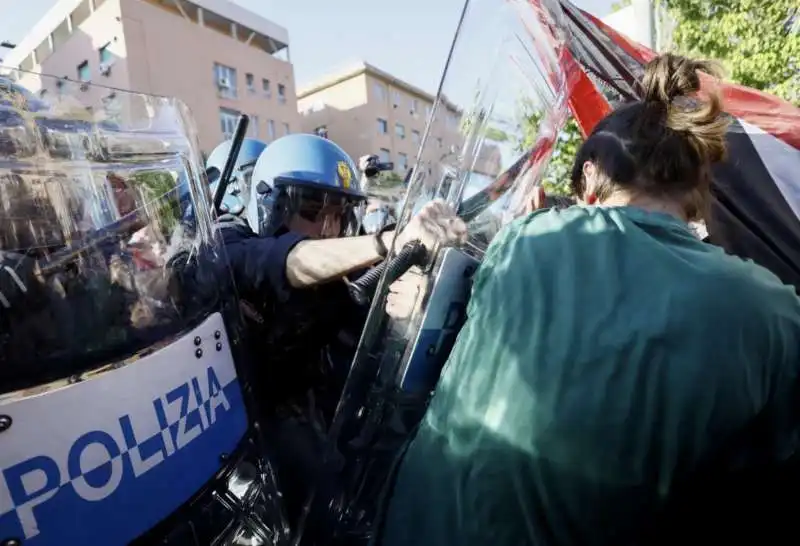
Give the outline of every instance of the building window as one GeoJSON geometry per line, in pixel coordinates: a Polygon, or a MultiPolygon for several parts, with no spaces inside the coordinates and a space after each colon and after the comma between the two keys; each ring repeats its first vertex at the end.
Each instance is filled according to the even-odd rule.
{"type": "Polygon", "coordinates": [[[259,138],[259,119],[257,115],[250,115],[250,121],[248,127],[248,132],[250,137],[257,139],[259,138]]]}
{"type": "Polygon", "coordinates": [[[237,73],[235,68],[215,63],[214,66],[214,73],[215,83],[219,91],[219,96],[227,98],[237,98],[237,73]]]}
{"type": "Polygon", "coordinates": [[[387,91],[385,86],[382,83],[376,82],[374,84],[374,92],[376,99],[382,102],[386,101],[387,91]]]}
{"type": "Polygon", "coordinates": [[[234,110],[220,108],[219,114],[221,131],[224,139],[231,139],[234,134],[240,117],[240,113],[234,110]]]}
{"type": "Polygon", "coordinates": [[[438,148],[442,148],[443,146],[443,142],[441,137],[437,138],[437,144],[438,148]]]}
{"type": "Polygon", "coordinates": [[[458,129],[459,123],[459,119],[457,115],[453,113],[449,113],[447,117],[447,125],[452,129],[458,129]]]}
{"type": "Polygon", "coordinates": [[[405,172],[408,168],[408,158],[407,154],[403,153],[398,153],[398,162],[397,169],[401,172],[405,172]]]}
{"type": "Polygon", "coordinates": [[[387,134],[388,132],[388,124],[386,120],[379,118],[377,120],[377,130],[379,134],[387,134]]]}
{"type": "Polygon", "coordinates": [[[420,144],[421,137],[420,132],[416,130],[412,130],[412,142],[416,145],[420,144]]]}
{"type": "Polygon", "coordinates": [[[398,106],[401,102],[401,95],[399,91],[395,90],[392,93],[393,100],[393,104],[394,106],[398,106]]]}
{"type": "Polygon", "coordinates": [[[106,44],[106,45],[102,47],[98,50],[99,58],[99,62],[102,64],[109,64],[112,60],[112,55],[109,49],[110,44],[106,44]]]}
{"type": "Polygon", "coordinates": [[[288,123],[284,123],[283,125],[284,131],[284,135],[288,135],[291,134],[290,127],[288,123]]]}
{"type": "Polygon", "coordinates": [[[411,114],[416,117],[420,112],[418,99],[412,99],[411,102],[411,114]]]}
{"type": "Polygon", "coordinates": [[[426,105],[425,110],[425,114],[428,119],[430,118],[432,110],[432,105],[426,105]]]}
{"type": "Polygon", "coordinates": [[[265,78],[263,79],[262,80],[262,91],[264,94],[266,98],[271,98],[271,91],[270,80],[265,78]]]}
{"type": "Polygon", "coordinates": [[[286,90],[285,85],[281,84],[278,84],[278,99],[279,103],[284,104],[286,101],[286,90]]]}
{"type": "Polygon", "coordinates": [[[390,150],[383,148],[382,147],[379,151],[379,155],[380,159],[381,162],[386,163],[390,162],[390,150]]]}
{"type": "Polygon", "coordinates": [[[83,82],[87,82],[91,80],[91,72],[90,67],[88,61],[85,61],[77,66],[77,74],[78,80],[83,82]]]}
{"type": "Polygon", "coordinates": [[[397,138],[401,139],[405,139],[405,129],[403,125],[398,123],[397,123],[395,127],[395,134],[397,138]]]}
{"type": "Polygon", "coordinates": [[[247,73],[246,76],[246,84],[248,92],[253,93],[255,93],[255,89],[254,78],[253,74],[247,73]]]}
{"type": "Polygon", "coordinates": [[[270,140],[274,140],[276,135],[275,132],[275,124],[274,120],[268,120],[267,131],[269,141],[270,140]]]}

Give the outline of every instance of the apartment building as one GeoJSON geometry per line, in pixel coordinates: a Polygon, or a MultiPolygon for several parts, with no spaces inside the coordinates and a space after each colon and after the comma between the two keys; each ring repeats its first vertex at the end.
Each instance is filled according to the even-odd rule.
{"type": "Polygon", "coordinates": [[[299,126],[293,68],[290,62],[288,33],[286,29],[228,0],[59,0],[15,48],[5,55],[3,64],[18,82],[45,99],[57,93],[83,94],[80,102],[90,108],[102,108],[112,115],[118,95],[112,88],[177,97],[189,106],[197,127],[202,151],[207,154],[223,139],[232,135],[240,113],[251,115],[250,136],[268,141],[297,130],[299,126]],[[99,84],[105,88],[81,85],[84,81],[99,84]],[[42,79],[38,73],[57,77],[42,79]]]}
{"type": "MultiPolygon", "coordinates": [[[[378,154],[383,161],[393,161],[398,174],[404,174],[415,158],[433,106],[434,96],[366,63],[360,63],[351,68],[325,78],[298,92],[298,107],[301,116],[300,127],[303,132],[327,131],[328,137],[339,145],[354,158],[367,154],[378,154]]],[[[435,145],[428,147],[436,157],[425,158],[435,162],[453,153],[454,147],[462,143],[458,132],[462,113],[454,104],[444,103],[444,115],[437,115],[431,135],[435,145]]]]}

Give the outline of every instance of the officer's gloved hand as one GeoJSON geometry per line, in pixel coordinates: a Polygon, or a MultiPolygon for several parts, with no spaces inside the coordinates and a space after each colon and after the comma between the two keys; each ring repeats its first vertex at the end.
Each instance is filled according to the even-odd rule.
{"type": "Polygon", "coordinates": [[[39,283],[35,273],[36,261],[21,254],[0,251],[0,314],[13,309],[23,309],[31,305],[30,297],[39,295],[39,283]]]}
{"type": "Polygon", "coordinates": [[[439,199],[429,203],[416,214],[402,232],[398,235],[396,248],[401,249],[407,242],[420,241],[428,251],[434,253],[441,247],[463,244],[467,237],[467,229],[466,225],[450,206],[439,199]]]}

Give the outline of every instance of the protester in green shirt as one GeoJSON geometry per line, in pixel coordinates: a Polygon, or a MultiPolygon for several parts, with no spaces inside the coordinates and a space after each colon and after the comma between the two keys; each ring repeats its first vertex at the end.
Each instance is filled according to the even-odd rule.
{"type": "Polygon", "coordinates": [[[375,541],[382,546],[452,546],[728,544],[735,540],[757,544],[798,543],[788,532],[800,503],[796,464],[799,437],[800,299],[768,271],[698,240],[686,223],[701,218],[710,193],[710,164],[723,159],[726,125],[719,98],[687,100],[699,87],[697,71],[711,71],[712,65],[665,54],[648,64],[643,82],[645,100],[619,108],[599,123],[578,153],[571,181],[580,206],[537,211],[512,223],[492,241],[475,281],[467,318],[429,409],[387,488],[375,541]]]}

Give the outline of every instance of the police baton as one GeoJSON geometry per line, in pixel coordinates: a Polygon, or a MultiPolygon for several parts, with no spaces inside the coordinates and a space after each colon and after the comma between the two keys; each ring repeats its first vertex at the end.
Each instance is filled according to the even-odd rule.
{"type": "Polygon", "coordinates": [[[222,201],[233,174],[235,164],[238,158],[241,147],[245,138],[249,123],[249,116],[242,114],[239,118],[231,143],[230,149],[212,200],[215,215],[218,216],[221,214],[222,201]]]}

